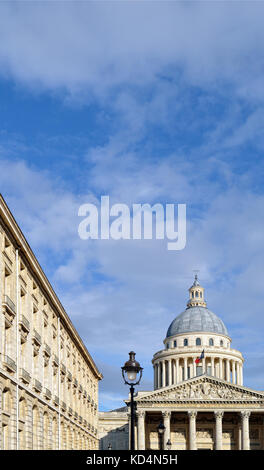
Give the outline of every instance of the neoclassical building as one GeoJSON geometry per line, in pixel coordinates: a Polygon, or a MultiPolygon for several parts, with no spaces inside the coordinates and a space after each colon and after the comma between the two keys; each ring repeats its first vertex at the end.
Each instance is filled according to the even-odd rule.
{"type": "Polygon", "coordinates": [[[0,449],[98,449],[98,382],[102,376],[54,291],[15,220],[1,195],[0,198],[0,415],[0,449]]]}
{"type": "MultiPolygon", "coordinates": [[[[135,428],[137,450],[167,448],[167,443],[171,441],[171,449],[184,450],[210,449],[215,450],[264,450],[264,391],[251,390],[243,385],[243,367],[244,359],[241,353],[231,347],[231,339],[222,320],[207,308],[203,288],[196,277],[189,291],[189,298],[186,309],[172,321],[167,331],[163,349],[154,354],[152,361],[154,372],[154,390],[146,392],[140,391],[135,398],[137,409],[136,430],[135,428]],[[158,427],[161,422],[165,427],[161,442],[158,436],[158,427]]],[[[99,413],[100,448],[106,449],[110,442],[112,449],[129,447],[129,416],[128,407],[110,412],[99,413]]]]}

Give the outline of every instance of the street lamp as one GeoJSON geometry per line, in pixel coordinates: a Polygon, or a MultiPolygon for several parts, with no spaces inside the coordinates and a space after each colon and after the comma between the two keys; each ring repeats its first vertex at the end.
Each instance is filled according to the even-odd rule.
{"type": "Polygon", "coordinates": [[[135,409],[134,400],[134,386],[139,384],[142,376],[142,372],[143,368],[140,365],[135,359],[136,352],[131,351],[129,354],[129,359],[124,365],[121,369],[122,369],[122,374],[125,384],[130,385],[130,394],[131,400],[130,398],[131,421],[130,444],[130,449],[135,451],[135,445],[134,426],[135,418],[134,407],[135,409]]]}
{"type": "Polygon", "coordinates": [[[162,421],[161,420],[157,428],[159,439],[159,446],[160,450],[163,450],[163,436],[165,431],[165,427],[162,421]]]}
{"type": "Polygon", "coordinates": [[[170,439],[168,439],[166,446],[167,446],[167,450],[171,450],[171,448],[172,444],[170,439]]]}
{"type": "Polygon", "coordinates": [[[112,450],[112,446],[111,443],[109,443],[108,448],[108,450],[112,450]]]}

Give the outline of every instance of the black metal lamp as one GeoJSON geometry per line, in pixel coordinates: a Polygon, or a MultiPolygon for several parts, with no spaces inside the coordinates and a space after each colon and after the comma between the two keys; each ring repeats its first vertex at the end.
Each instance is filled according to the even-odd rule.
{"type": "Polygon", "coordinates": [[[134,431],[135,415],[134,392],[134,386],[139,384],[142,377],[142,373],[143,369],[140,365],[135,359],[136,352],[131,351],[129,354],[129,359],[124,365],[121,369],[122,369],[122,374],[125,384],[130,385],[130,394],[131,400],[130,398],[131,421],[130,444],[130,450],[135,450],[135,440],[134,431]]]}

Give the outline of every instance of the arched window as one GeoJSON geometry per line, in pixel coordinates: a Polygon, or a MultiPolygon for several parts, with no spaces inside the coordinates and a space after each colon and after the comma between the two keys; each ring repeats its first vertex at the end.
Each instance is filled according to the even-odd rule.
{"type": "Polygon", "coordinates": [[[209,346],[213,346],[214,345],[214,341],[211,337],[209,340],[209,346]]]}
{"type": "Polygon", "coordinates": [[[195,293],[196,298],[198,298],[199,294],[199,292],[197,290],[195,293]]]}
{"type": "Polygon", "coordinates": [[[200,292],[200,298],[202,298],[202,292],[200,292]]]}
{"type": "Polygon", "coordinates": [[[184,346],[188,346],[188,340],[186,337],[184,340],[184,346]]]}
{"type": "Polygon", "coordinates": [[[166,348],[169,349],[170,345],[169,343],[166,343],[166,348]]]}
{"type": "Polygon", "coordinates": [[[201,338],[196,338],[196,346],[200,346],[201,344],[201,338]]]}
{"type": "Polygon", "coordinates": [[[192,290],[192,298],[194,298],[194,292],[192,290]]]}
{"type": "Polygon", "coordinates": [[[177,342],[178,341],[174,340],[174,345],[175,349],[177,346],[177,342]]]}
{"type": "Polygon", "coordinates": [[[220,346],[223,346],[223,340],[220,340],[220,346]]]}

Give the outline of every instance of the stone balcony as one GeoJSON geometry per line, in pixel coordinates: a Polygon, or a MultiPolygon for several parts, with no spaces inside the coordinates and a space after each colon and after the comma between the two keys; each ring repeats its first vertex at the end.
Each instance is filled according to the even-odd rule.
{"type": "Polygon", "coordinates": [[[57,355],[55,354],[53,354],[53,365],[57,367],[58,367],[59,363],[59,360],[57,355]]]}
{"type": "Polygon", "coordinates": [[[54,398],[54,405],[57,406],[59,405],[59,398],[60,397],[56,396],[54,398]]]}
{"type": "Polygon", "coordinates": [[[30,331],[30,323],[28,319],[22,314],[21,314],[19,322],[19,327],[21,339],[22,344],[23,343],[25,343],[27,339],[29,331],[30,331]]]}
{"type": "MultiPolygon", "coordinates": [[[[51,350],[50,346],[45,343],[43,345],[43,352],[44,352],[46,356],[50,357],[51,355],[51,350]]],[[[41,342],[41,337],[40,340],[41,342]]]]}
{"type": "Polygon", "coordinates": [[[3,308],[3,312],[5,316],[6,326],[9,327],[11,326],[14,318],[16,314],[16,309],[15,304],[10,298],[8,295],[4,295],[2,305],[3,308]]]}
{"type": "Polygon", "coordinates": [[[41,344],[41,337],[39,333],[34,329],[32,333],[32,342],[34,354],[36,356],[39,352],[39,351],[41,344]]]}
{"type": "Polygon", "coordinates": [[[20,379],[25,383],[29,384],[31,379],[31,375],[23,368],[20,368],[20,379]]]}
{"type": "Polygon", "coordinates": [[[13,373],[16,372],[17,368],[16,363],[10,356],[6,355],[4,355],[3,358],[3,364],[4,366],[7,370],[8,371],[13,373]]]}
{"type": "Polygon", "coordinates": [[[45,388],[44,393],[46,399],[49,400],[50,400],[52,395],[50,390],[47,388],[45,388]]]}
{"type": "Polygon", "coordinates": [[[34,379],[34,386],[33,384],[34,389],[38,392],[41,392],[42,390],[42,386],[41,382],[40,382],[36,379],[34,379]]]}
{"type": "Polygon", "coordinates": [[[75,377],[73,380],[73,384],[76,389],[78,386],[78,381],[75,377]]]}
{"type": "Polygon", "coordinates": [[[32,338],[33,342],[39,346],[41,345],[41,337],[39,333],[34,329],[33,328],[32,338]]]}
{"type": "Polygon", "coordinates": [[[61,409],[62,411],[66,411],[67,408],[66,403],[62,401],[61,404],[61,409]]]}

